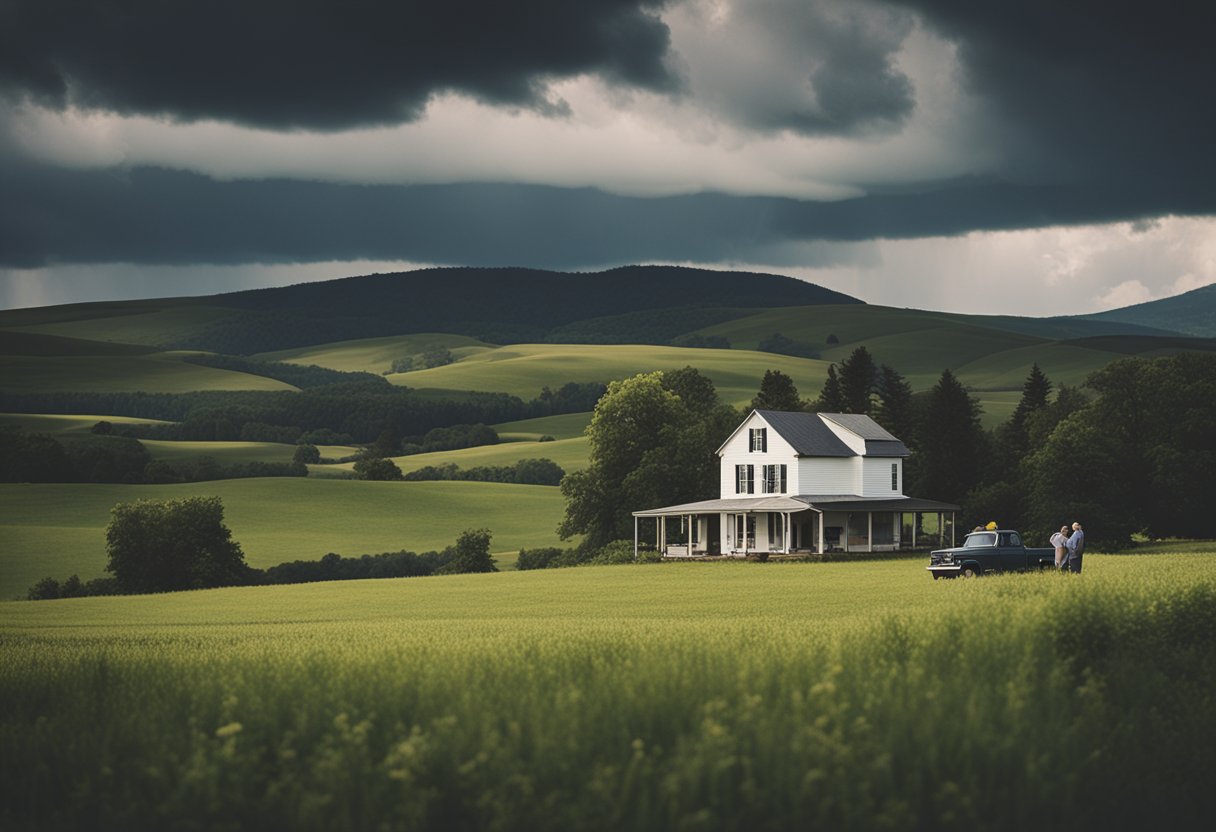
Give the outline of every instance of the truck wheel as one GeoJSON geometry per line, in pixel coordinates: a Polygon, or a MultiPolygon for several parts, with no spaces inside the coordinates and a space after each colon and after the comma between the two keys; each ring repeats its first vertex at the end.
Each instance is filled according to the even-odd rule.
{"type": "Polygon", "coordinates": [[[980,576],[982,573],[979,568],[979,567],[971,565],[966,565],[961,568],[960,576],[966,578],[971,578],[980,576]]]}

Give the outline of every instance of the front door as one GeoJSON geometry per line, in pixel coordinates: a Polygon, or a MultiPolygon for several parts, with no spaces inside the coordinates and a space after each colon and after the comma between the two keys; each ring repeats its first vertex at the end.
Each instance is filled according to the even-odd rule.
{"type": "Polygon", "coordinates": [[[719,514],[712,514],[707,517],[706,547],[708,555],[717,555],[721,554],[721,522],[719,514]]]}

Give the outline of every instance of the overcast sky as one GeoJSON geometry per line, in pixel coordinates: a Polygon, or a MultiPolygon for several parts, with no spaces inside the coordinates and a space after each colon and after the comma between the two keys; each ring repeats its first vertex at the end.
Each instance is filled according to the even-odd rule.
{"type": "Polygon", "coordinates": [[[0,307],[221,291],[434,265],[517,265],[581,272],[630,263],[674,263],[790,274],[880,304],[972,312],[1040,315],[1091,312],[1163,297],[1216,282],[1216,109],[1213,105],[1215,4],[1037,0],[1009,3],[962,0],[456,0],[386,3],[351,0],[0,0],[0,307]]]}

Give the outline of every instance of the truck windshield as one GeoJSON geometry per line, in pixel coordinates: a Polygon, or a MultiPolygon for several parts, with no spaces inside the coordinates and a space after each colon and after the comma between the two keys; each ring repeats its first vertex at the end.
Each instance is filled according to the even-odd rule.
{"type": "Polygon", "coordinates": [[[996,545],[996,533],[974,533],[968,536],[964,544],[965,548],[991,547],[996,545]]]}

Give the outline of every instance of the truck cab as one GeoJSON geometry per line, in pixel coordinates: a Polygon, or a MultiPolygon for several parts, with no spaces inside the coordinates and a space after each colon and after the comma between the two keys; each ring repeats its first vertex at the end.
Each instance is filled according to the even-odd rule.
{"type": "Polygon", "coordinates": [[[962,546],[931,551],[928,569],[935,580],[942,577],[975,577],[991,573],[1027,571],[1054,567],[1054,550],[1050,548],[1026,548],[1019,532],[1008,529],[983,529],[971,532],[966,537],[962,546]]]}

